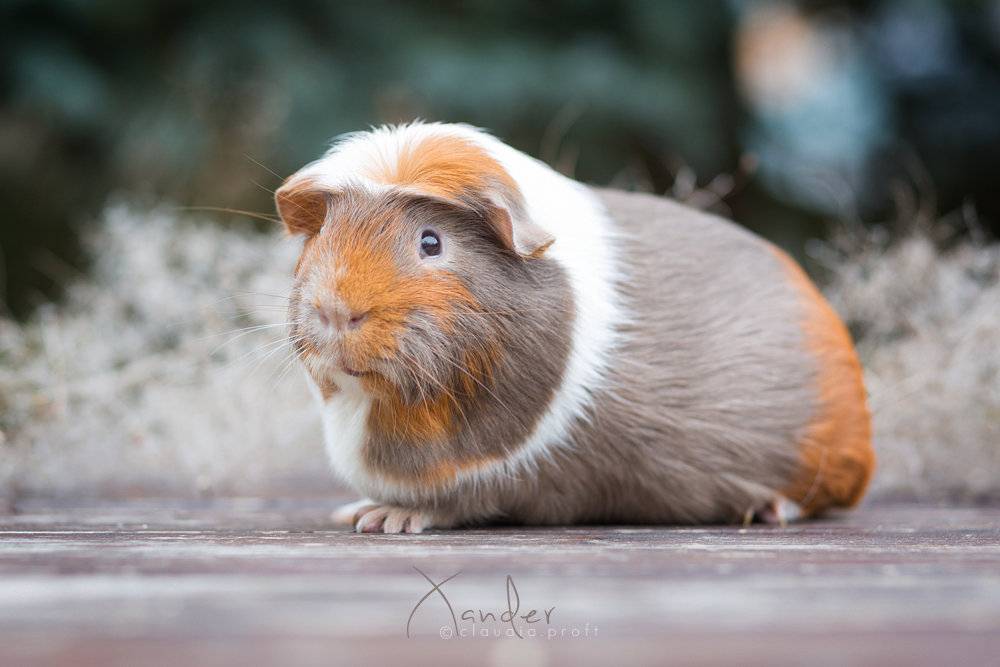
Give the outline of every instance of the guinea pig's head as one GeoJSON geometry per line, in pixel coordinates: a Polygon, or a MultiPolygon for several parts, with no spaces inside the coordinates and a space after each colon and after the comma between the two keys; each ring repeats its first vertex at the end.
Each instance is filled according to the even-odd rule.
{"type": "Polygon", "coordinates": [[[559,272],[542,258],[553,238],[527,219],[515,182],[479,147],[461,138],[439,136],[401,143],[389,160],[381,153],[350,161],[335,153],[290,178],[276,193],[278,210],[289,233],[305,235],[304,249],[296,271],[289,307],[291,343],[325,396],[341,391],[360,391],[373,396],[396,396],[409,405],[461,392],[471,395],[489,387],[498,367],[505,363],[535,327],[560,330],[534,310],[552,311],[564,291],[559,272]]]}

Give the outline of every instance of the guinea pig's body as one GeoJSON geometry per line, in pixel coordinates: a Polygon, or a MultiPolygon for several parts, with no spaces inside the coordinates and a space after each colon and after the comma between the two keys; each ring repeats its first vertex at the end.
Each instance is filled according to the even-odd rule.
{"type": "Polygon", "coordinates": [[[479,131],[464,126],[416,124],[350,136],[286,182],[277,195],[279,210],[290,231],[307,235],[289,307],[292,339],[311,379],[323,416],[327,450],[334,470],[367,497],[336,514],[363,531],[400,532],[491,521],[537,524],[592,522],[641,523],[733,522],[752,515],[780,521],[858,502],[874,465],[861,369],[846,329],[799,267],[776,247],[729,222],[652,195],[588,189],[479,131]]]}

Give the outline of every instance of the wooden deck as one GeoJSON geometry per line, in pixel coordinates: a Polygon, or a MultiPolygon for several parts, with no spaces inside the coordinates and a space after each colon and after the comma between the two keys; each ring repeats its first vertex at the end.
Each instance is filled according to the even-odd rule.
{"type": "Polygon", "coordinates": [[[1000,665],[1000,509],[888,505],[866,507],[854,513],[786,528],[756,526],[691,528],[589,527],[431,532],[416,536],[358,535],[330,526],[325,519],[334,500],[268,500],[231,498],[199,501],[143,500],[116,503],[33,501],[8,506],[0,521],[0,664],[127,665],[266,665],[407,664],[562,665],[595,664],[772,665],[1000,665]],[[509,592],[516,623],[505,623],[509,592]],[[437,584],[459,573],[435,590],[418,569],[437,584]]]}

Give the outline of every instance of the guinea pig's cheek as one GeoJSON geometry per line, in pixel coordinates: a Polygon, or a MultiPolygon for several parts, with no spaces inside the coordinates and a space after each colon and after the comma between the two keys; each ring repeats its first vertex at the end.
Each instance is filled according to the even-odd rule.
{"type": "Polygon", "coordinates": [[[401,327],[397,318],[390,314],[374,318],[362,332],[365,352],[373,358],[396,358],[398,349],[398,339],[401,332],[401,327]]]}

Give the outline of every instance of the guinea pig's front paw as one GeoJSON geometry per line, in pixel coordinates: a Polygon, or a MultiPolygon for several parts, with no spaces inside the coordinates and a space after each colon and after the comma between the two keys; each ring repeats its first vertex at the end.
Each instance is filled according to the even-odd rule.
{"type": "Polygon", "coordinates": [[[420,533],[426,528],[433,527],[430,513],[415,509],[390,505],[383,505],[367,509],[355,523],[356,532],[411,533],[420,533]]]}
{"type": "Polygon", "coordinates": [[[334,523],[354,526],[360,517],[370,511],[379,507],[379,503],[365,497],[364,499],[343,505],[332,512],[330,518],[334,523]]]}
{"type": "Polygon", "coordinates": [[[434,527],[432,515],[424,511],[392,505],[382,505],[369,499],[364,499],[342,506],[333,512],[331,519],[337,523],[353,525],[357,532],[410,533],[420,533],[426,528],[434,527]]]}

